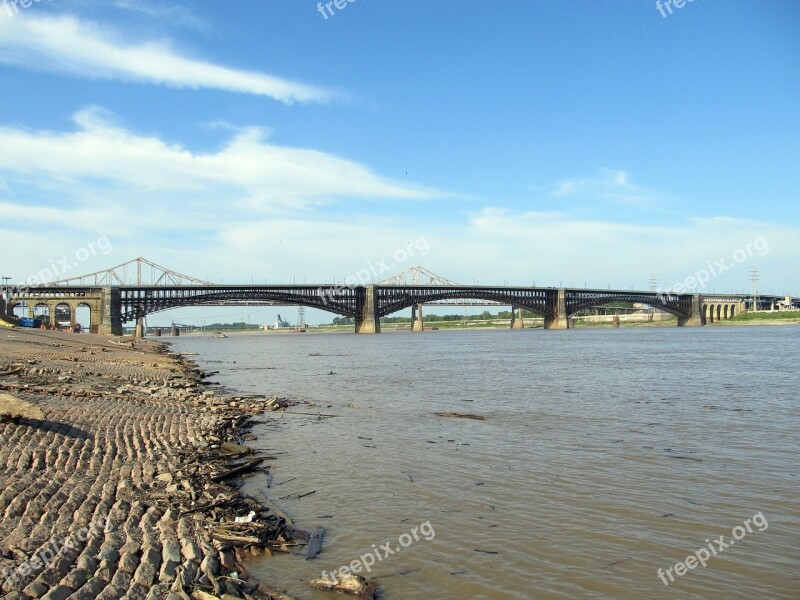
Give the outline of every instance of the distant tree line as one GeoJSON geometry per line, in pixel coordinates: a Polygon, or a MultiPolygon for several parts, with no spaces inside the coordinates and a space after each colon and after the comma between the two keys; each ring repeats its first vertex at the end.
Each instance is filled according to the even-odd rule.
{"type": "Polygon", "coordinates": [[[257,324],[253,324],[242,322],[237,322],[233,323],[216,323],[204,326],[204,328],[208,330],[224,330],[228,331],[235,330],[257,330],[261,329],[261,326],[257,324]]]}
{"type": "MultiPolygon", "coordinates": [[[[501,311],[494,313],[486,310],[479,314],[468,315],[460,314],[448,314],[444,315],[434,314],[423,314],[423,320],[428,321],[451,322],[487,320],[509,320],[513,317],[511,311],[501,311]]],[[[387,324],[406,324],[411,322],[411,318],[407,316],[397,316],[393,317],[382,317],[381,322],[387,324]]],[[[332,325],[354,325],[354,320],[350,317],[333,317],[332,325]]],[[[542,316],[528,311],[523,311],[523,318],[535,318],[542,316]]]]}

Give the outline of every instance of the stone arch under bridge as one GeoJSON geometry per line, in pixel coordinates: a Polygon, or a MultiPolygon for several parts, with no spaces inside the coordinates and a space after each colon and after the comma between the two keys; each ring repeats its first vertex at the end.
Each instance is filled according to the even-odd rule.
{"type": "Polygon", "coordinates": [[[93,333],[121,335],[122,331],[121,324],[118,319],[114,324],[111,318],[113,313],[112,298],[112,292],[110,288],[76,288],[30,288],[24,295],[10,299],[6,303],[6,310],[8,315],[13,315],[16,307],[24,306],[25,316],[41,320],[44,326],[57,326],[58,307],[65,307],[63,313],[68,315],[68,326],[73,331],[76,326],[76,316],[79,310],[88,308],[90,325],[89,330],[93,333]]]}
{"type": "Polygon", "coordinates": [[[711,324],[719,321],[731,319],[738,314],[745,312],[745,306],[743,301],[733,302],[729,300],[716,300],[704,297],[702,307],[702,314],[703,324],[711,324]]]}

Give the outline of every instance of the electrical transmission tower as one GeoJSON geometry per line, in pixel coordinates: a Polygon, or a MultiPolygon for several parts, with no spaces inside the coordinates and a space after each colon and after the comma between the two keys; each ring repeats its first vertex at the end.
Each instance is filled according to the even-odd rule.
{"type": "Polygon", "coordinates": [[[757,283],[759,279],[759,272],[754,267],[750,272],[752,284],[752,305],[754,311],[758,310],[758,304],[759,300],[758,295],[758,288],[757,283]]]}
{"type": "Polygon", "coordinates": [[[305,317],[305,307],[303,306],[299,306],[298,309],[298,327],[302,328],[306,326],[305,317]]]}
{"type": "Polygon", "coordinates": [[[656,277],[652,275],[649,281],[650,291],[655,292],[658,290],[658,283],[656,277]]]}

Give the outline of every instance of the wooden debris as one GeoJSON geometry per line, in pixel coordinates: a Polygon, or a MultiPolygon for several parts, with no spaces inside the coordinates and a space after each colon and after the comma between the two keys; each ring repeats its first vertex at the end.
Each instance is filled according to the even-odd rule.
{"type": "Polygon", "coordinates": [[[305,541],[307,544],[305,560],[309,560],[315,557],[320,553],[325,530],[322,527],[309,531],[300,528],[293,525],[287,525],[285,529],[293,538],[305,541]]]}
{"type": "Polygon", "coordinates": [[[284,398],[282,399],[276,396],[272,396],[266,400],[264,405],[267,410],[270,411],[285,410],[289,405],[288,400],[284,398]]]}
{"type": "Polygon", "coordinates": [[[352,574],[346,574],[330,578],[320,578],[308,580],[307,584],[313,588],[317,589],[342,592],[354,595],[365,600],[374,600],[377,589],[376,585],[367,581],[363,576],[352,574]]]}
{"type": "Polygon", "coordinates": [[[212,477],[211,476],[211,481],[216,483],[253,470],[265,460],[262,458],[257,458],[240,466],[227,471],[212,477]]]}
{"type": "Polygon", "coordinates": [[[449,417],[470,419],[477,420],[485,420],[488,418],[486,416],[469,413],[445,412],[437,412],[436,415],[443,417],[449,417]]]}
{"type": "Polygon", "coordinates": [[[324,528],[318,528],[312,531],[307,543],[306,560],[309,560],[317,556],[321,551],[324,534],[324,528]]]}
{"type": "Polygon", "coordinates": [[[291,526],[294,524],[292,519],[271,501],[262,489],[254,494],[255,498],[264,505],[275,515],[280,519],[283,519],[286,525],[291,526]]]}

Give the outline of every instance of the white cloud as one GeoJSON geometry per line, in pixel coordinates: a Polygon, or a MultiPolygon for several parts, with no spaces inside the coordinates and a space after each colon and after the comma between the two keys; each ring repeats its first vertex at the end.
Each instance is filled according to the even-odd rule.
{"type": "Polygon", "coordinates": [[[0,14],[0,62],[26,67],[69,73],[91,78],[131,81],[191,89],[213,89],[264,96],[289,104],[296,101],[307,103],[323,103],[335,98],[332,91],[318,87],[284,79],[259,72],[240,70],[185,56],[174,50],[169,42],[153,40],[123,43],[118,41],[120,33],[113,29],[67,16],[51,18],[22,14],[11,16],[3,10],[0,14]]]}
{"type": "MultiPolygon", "coordinates": [[[[182,216],[183,206],[166,206],[157,211],[125,210],[117,205],[100,214],[68,208],[39,216],[43,233],[0,231],[10,276],[24,278],[106,233],[114,248],[113,255],[95,257],[74,275],[118,264],[139,255],[191,276],[230,283],[255,281],[325,283],[339,280],[384,261],[391,267],[381,278],[418,264],[458,283],[531,285],[582,287],[648,289],[650,276],[655,276],[661,288],[668,288],[720,258],[727,258],[761,235],[769,243],[769,253],[752,257],[710,281],[707,288],[721,292],[749,290],[749,270],[754,265],[761,271],[762,292],[798,294],[795,263],[800,243],[800,231],[779,224],[724,218],[694,219],[668,226],[631,225],[600,221],[578,220],[559,213],[519,213],[499,208],[486,208],[461,220],[433,223],[407,215],[342,215],[321,211],[312,214],[271,218],[250,218],[236,214],[225,216],[226,209],[182,216]],[[423,236],[430,251],[396,262],[394,253],[423,236]],[[163,225],[194,226],[204,220],[207,230],[190,232],[189,238],[172,237],[163,230],[163,225]],[[132,231],[108,231],[107,222],[120,217],[113,212],[121,211],[132,231]],[[80,232],[56,225],[61,219],[65,223],[84,223],[88,229],[80,232]]],[[[0,222],[14,217],[14,209],[0,207],[0,222]]]]}
{"type": "Polygon", "coordinates": [[[62,209],[65,201],[90,202],[92,198],[104,195],[122,201],[135,199],[140,206],[163,203],[187,207],[265,212],[300,208],[329,203],[340,197],[368,199],[390,198],[416,200],[437,195],[436,191],[394,182],[381,177],[362,164],[312,149],[287,147],[266,143],[263,128],[238,129],[221,149],[213,152],[195,152],[180,145],[170,144],[157,137],[139,135],[112,123],[107,112],[91,107],[74,115],[77,131],[63,132],[44,131],[32,132],[16,128],[0,127],[0,147],[14,150],[0,154],[0,173],[11,187],[18,186],[29,191],[46,185],[50,193],[56,188],[62,209]]]}
{"type": "Polygon", "coordinates": [[[651,205],[660,202],[664,196],[656,192],[630,183],[628,171],[620,170],[601,169],[595,176],[560,181],[551,187],[551,195],[557,197],[583,197],[591,199],[600,199],[622,205],[631,206],[651,205]]]}
{"type": "Polygon", "coordinates": [[[209,25],[206,21],[194,14],[191,10],[184,6],[169,3],[162,0],[157,2],[149,2],[145,0],[114,0],[113,6],[121,10],[142,14],[156,20],[167,20],[172,24],[184,25],[200,31],[204,31],[209,29],[209,25]]]}
{"type": "Polygon", "coordinates": [[[104,234],[113,243],[113,255],[97,257],[84,269],[91,272],[141,255],[189,275],[216,280],[286,282],[292,279],[325,282],[351,275],[371,263],[392,258],[395,250],[424,235],[431,252],[394,266],[389,276],[417,263],[457,282],[529,284],[626,288],[646,288],[652,275],[666,288],[762,236],[769,242],[770,253],[755,256],[711,282],[708,287],[721,291],[747,289],[751,266],[761,270],[763,291],[796,293],[796,257],[800,251],[800,231],[788,225],[720,217],[649,226],[575,217],[567,212],[519,212],[492,206],[464,215],[449,213],[447,218],[421,218],[417,209],[385,200],[418,200],[444,196],[436,191],[387,180],[360,163],[314,150],[269,144],[261,128],[219,130],[230,136],[218,149],[203,152],[126,129],[101,109],[91,108],[76,113],[74,131],[32,131],[7,127],[0,130],[0,177],[0,218],[5,264],[13,269],[8,275],[21,279],[104,234]]]}
{"type": "Polygon", "coordinates": [[[536,279],[537,284],[600,287],[648,289],[648,279],[654,275],[662,288],[666,289],[722,258],[732,265],[734,253],[761,237],[768,243],[769,252],[763,253],[753,249],[744,261],[711,280],[707,287],[718,292],[747,289],[750,267],[755,266],[761,270],[764,289],[780,294],[790,287],[797,293],[794,260],[800,250],[800,229],[785,224],[725,217],[689,218],[684,222],[667,225],[643,225],[573,218],[567,213],[515,212],[502,208],[488,207],[469,215],[469,237],[473,255],[466,259],[476,270],[490,271],[493,264],[498,277],[536,279]]]}

